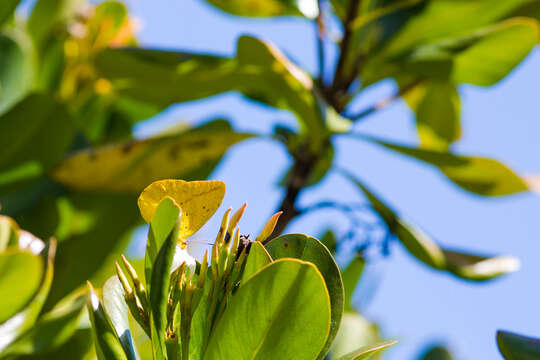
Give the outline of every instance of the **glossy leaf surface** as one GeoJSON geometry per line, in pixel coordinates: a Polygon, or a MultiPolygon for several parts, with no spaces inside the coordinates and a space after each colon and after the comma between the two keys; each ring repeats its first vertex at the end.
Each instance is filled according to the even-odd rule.
{"type": "Polygon", "coordinates": [[[321,273],[324,278],[330,296],[331,306],[331,326],[329,335],[324,348],[320,355],[323,357],[328,351],[338,331],[344,306],[344,294],[343,285],[339,269],[328,249],[322,243],[316,239],[302,234],[286,234],[273,239],[265,245],[271,257],[275,260],[282,258],[294,258],[313,263],[321,273]]]}
{"type": "Polygon", "coordinates": [[[208,360],[233,359],[267,359],[271,358],[309,360],[315,359],[323,348],[330,329],[330,301],[323,278],[314,265],[299,260],[287,259],[280,259],[266,266],[242,286],[237,291],[216,327],[210,340],[204,359],[208,360]]]}

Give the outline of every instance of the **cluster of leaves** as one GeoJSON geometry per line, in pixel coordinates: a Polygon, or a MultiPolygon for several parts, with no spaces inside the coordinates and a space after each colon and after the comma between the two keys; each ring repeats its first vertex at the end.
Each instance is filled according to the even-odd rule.
{"type": "MultiPolygon", "coordinates": [[[[538,42],[538,0],[506,0],[495,3],[488,0],[373,0],[231,1],[207,0],[211,4],[231,14],[242,16],[294,16],[318,23],[319,73],[313,76],[299,67],[274,45],[254,37],[240,36],[234,57],[139,48],[133,34],[134,24],[121,2],[106,1],[92,7],[77,0],[37,0],[28,18],[22,19],[14,14],[20,0],[4,0],[0,6],[0,142],[3,146],[0,158],[0,200],[1,210],[40,238],[57,237],[56,272],[37,313],[49,314],[57,303],[89,279],[100,286],[112,273],[114,259],[126,248],[132,229],[142,223],[133,205],[139,192],[153,181],[167,178],[206,179],[232,145],[255,135],[236,132],[225,119],[215,119],[195,128],[177,127],[145,140],[133,139],[132,126],[159,113],[171,104],[208,98],[225,92],[238,91],[248,99],[293,113],[299,122],[295,130],[277,126],[273,137],[284,145],[294,161],[281,181],[286,191],[280,208],[284,213],[272,236],[278,235],[292,219],[308,211],[297,208],[296,199],[302,190],[321,181],[328,172],[335,169],[333,143],[338,136],[346,136],[384,148],[432,167],[461,189],[483,196],[505,196],[528,190],[526,182],[502,163],[492,159],[453,153],[452,146],[460,137],[460,101],[457,87],[463,83],[489,87],[502,79],[523,60],[538,42]],[[420,143],[416,147],[358,134],[352,126],[399,97],[405,100],[415,115],[420,143]],[[400,90],[394,95],[360,112],[353,112],[350,105],[368,87],[386,79],[394,79],[400,90]],[[339,49],[335,70],[329,75],[326,48],[332,23],[337,23],[343,35],[336,43],[339,49]]],[[[402,217],[358,179],[342,171],[359,190],[393,237],[414,257],[431,268],[473,281],[487,280],[517,269],[517,260],[507,257],[488,257],[447,249],[402,217]]],[[[68,346],[83,346],[82,335],[68,346]]],[[[188,224],[183,212],[181,226],[188,224]]],[[[185,276],[196,279],[197,272],[185,276]]]]}
{"type": "MultiPolygon", "coordinates": [[[[89,294],[77,292],[66,298],[50,311],[42,311],[53,277],[53,265],[56,242],[51,240],[48,244],[22,229],[9,217],[0,217],[0,286],[2,293],[12,295],[2,297],[0,317],[0,358],[54,358],[68,353],[81,358],[92,357],[90,330],[93,337],[98,359],[139,359],[142,352],[143,358],[166,359],[208,359],[293,357],[300,359],[369,359],[396,342],[381,340],[377,326],[364,319],[353,307],[354,291],[366,263],[359,253],[341,271],[332,256],[336,249],[336,239],[330,232],[323,237],[323,242],[303,234],[291,234],[269,239],[281,213],[272,217],[254,242],[240,235],[237,226],[245,210],[245,204],[230,217],[231,209],[225,213],[209,259],[208,251],[200,263],[189,256],[185,249],[186,239],[199,229],[215,212],[223,199],[225,186],[219,181],[193,182],[166,180],[153,183],[139,197],[140,215],[150,223],[144,266],[145,281],[141,280],[131,262],[122,257],[127,274],[116,264],[117,273],[104,284],[101,301],[91,285],[89,294]],[[134,334],[139,327],[150,341],[150,348],[136,345],[134,334]],[[88,302],[91,331],[82,311],[88,302]],[[130,318],[139,325],[130,326],[130,318]]],[[[539,353],[539,340],[501,331],[497,335],[498,346],[505,359],[535,359],[539,353]]],[[[449,352],[441,347],[432,347],[421,359],[451,359],[449,352]]]]}
{"type": "Polygon", "coordinates": [[[53,279],[56,242],[50,240],[47,244],[27,231],[21,230],[14,220],[5,216],[0,216],[0,291],[2,295],[0,299],[0,359],[13,359],[17,358],[40,359],[54,358],[50,351],[62,345],[71,339],[72,343],[87,352],[91,349],[90,328],[82,323],[87,296],[84,292],[77,292],[64,299],[48,312],[43,311],[44,305],[50,290],[53,279]]]}
{"type": "Polygon", "coordinates": [[[57,271],[46,306],[49,310],[55,303],[90,279],[101,285],[110,275],[115,254],[122,253],[129,242],[131,231],[142,222],[133,206],[140,191],[152,181],[165,178],[204,179],[210,174],[230,146],[250,136],[233,130],[226,119],[214,119],[198,127],[180,126],[143,140],[133,139],[132,126],[158,113],[162,108],[151,102],[134,100],[115,91],[111,83],[96,66],[96,59],[109,47],[137,45],[133,33],[135,26],[122,2],[106,1],[96,6],[77,0],[37,0],[27,20],[13,14],[19,2],[9,0],[0,4],[0,140],[3,150],[0,156],[0,202],[2,212],[16,219],[21,226],[44,239],[53,236],[59,241],[56,262],[57,271]]]}
{"type": "MultiPolygon", "coordinates": [[[[538,41],[537,19],[521,17],[526,1],[506,1],[494,7],[490,1],[406,1],[399,3],[376,1],[332,1],[330,6],[319,9],[317,1],[292,2],[276,1],[258,5],[253,3],[210,1],[214,5],[232,14],[244,16],[275,16],[288,15],[314,17],[322,29],[320,34],[325,41],[324,24],[333,15],[340,21],[344,31],[337,66],[331,84],[326,79],[323,66],[318,78],[314,78],[291,61],[275,45],[246,35],[239,38],[235,57],[225,57],[148,49],[110,49],[99,55],[96,65],[118,93],[138,101],[147,101],[163,107],[176,103],[196,100],[231,91],[239,92],[249,99],[292,112],[298,120],[298,130],[276,127],[275,138],[285,144],[294,161],[281,182],[288,191],[280,209],[285,212],[283,226],[303,211],[295,207],[295,200],[301,190],[320,181],[333,167],[333,142],[336,136],[349,136],[420,161],[437,169],[449,180],[466,191],[484,196],[504,196],[528,190],[526,182],[502,163],[489,158],[456,154],[451,151],[451,146],[459,137],[459,97],[456,87],[462,82],[486,87],[500,81],[531,51],[538,41]],[[352,132],[352,124],[382,106],[378,104],[357,115],[352,114],[348,106],[361,91],[371,85],[392,77],[400,86],[399,96],[404,98],[416,114],[420,143],[419,147],[408,146],[352,132]],[[510,47],[512,51],[500,52],[499,48],[510,47]]],[[[419,230],[376,204],[382,203],[371,194],[367,197],[388,227],[388,231],[400,240],[413,256],[434,269],[448,271],[465,279],[482,280],[516,269],[516,260],[506,257],[491,259],[482,256],[443,249],[419,230]],[[477,265],[486,261],[490,262],[490,267],[477,265]],[[477,273],[489,269],[487,274],[477,273]]],[[[364,190],[364,185],[353,179],[364,190]]]]}
{"type": "MultiPolygon", "coordinates": [[[[225,213],[209,259],[208,251],[201,262],[190,261],[183,248],[186,238],[204,223],[218,207],[224,193],[224,184],[216,181],[192,182],[167,180],[153,183],[139,197],[141,212],[150,224],[145,261],[145,283],[140,279],[132,265],[123,257],[128,277],[117,264],[117,274],[105,283],[102,303],[92,288],[89,308],[98,359],[138,359],[137,348],[133,340],[128,320],[128,311],[151,340],[151,353],[143,358],[166,359],[267,359],[273,358],[323,359],[330,350],[338,331],[344,307],[344,291],[339,269],[328,249],[316,239],[302,234],[285,235],[269,240],[280,213],[272,217],[254,242],[245,238],[241,240],[237,226],[245,209],[245,205],[229,218],[230,209],[225,213]],[[195,206],[202,203],[206,211],[195,206]]],[[[395,342],[378,342],[341,356],[332,351],[330,358],[343,360],[365,359],[382,351],[395,342]]]]}
{"type": "MultiPolygon", "coordinates": [[[[2,5],[2,97],[0,105],[0,133],[6,146],[0,159],[0,201],[4,212],[41,237],[56,236],[59,241],[58,261],[60,269],[70,269],[70,277],[60,275],[54,282],[50,305],[83,283],[86,278],[96,278],[110,263],[112,253],[122,252],[131,229],[139,223],[137,214],[127,207],[139,191],[153,181],[165,178],[202,179],[209,175],[230,146],[253,135],[234,132],[226,120],[215,120],[194,129],[175,129],[155,138],[132,140],[131,126],[175,103],[196,100],[231,91],[240,92],[249,99],[292,112],[298,118],[298,130],[276,127],[275,138],[285,144],[294,162],[282,181],[288,192],[280,209],[286,213],[275,235],[299,212],[294,203],[301,189],[318,182],[332,169],[334,137],[344,133],[429,164],[461,188],[485,196],[501,196],[528,190],[524,181],[501,163],[487,158],[452,154],[448,148],[459,138],[459,98],[455,88],[460,82],[488,86],[506,76],[537,43],[537,20],[521,17],[526,0],[505,1],[494,7],[487,1],[406,1],[402,3],[336,1],[320,10],[316,1],[288,2],[275,1],[262,5],[213,1],[214,5],[239,16],[313,15],[320,24],[322,41],[327,41],[324,24],[334,15],[344,27],[337,67],[330,84],[322,71],[315,80],[271,44],[249,36],[239,38],[235,57],[229,57],[137,48],[109,48],[136,44],[132,24],[122,3],[107,0],[96,7],[78,7],[74,1],[38,0],[27,20],[12,17],[18,1],[9,1],[2,5]],[[400,93],[416,112],[421,145],[417,148],[351,133],[351,126],[358,118],[346,106],[366,87],[386,78],[394,78],[401,87],[400,93]],[[122,219],[110,220],[110,213],[122,214],[122,219]],[[91,253],[91,262],[75,260],[91,253]],[[513,51],[497,51],[510,45],[513,51]]],[[[427,258],[415,250],[410,253],[432,267],[473,278],[454,264],[469,266],[482,260],[474,255],[445,252],[434,248],[427,258]]],[[[410,242],[423,243],[416,230],[405,232],[384,214],[382,218],[410,251],[410,242]]],[[[502,270],[516,267],[504,258],[502,270]]]]}

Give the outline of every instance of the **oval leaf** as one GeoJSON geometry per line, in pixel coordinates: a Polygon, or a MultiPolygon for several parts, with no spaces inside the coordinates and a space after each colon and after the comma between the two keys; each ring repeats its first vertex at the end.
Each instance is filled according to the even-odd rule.
{"type": "Polygon", "coordinates": [[[506,360],[535,360],[540,358],[540,339],[525,336],[505,331],[499,330],[497,333],[497,344],[500,352],[506,360]]]}
{"type": "Polygon", "coordinates": [[[22,334],[33,326],[40,313],[49,294],[53,278],[53,265],[56,249],[56,243],[52,241],[49,244],[45,274],[41,280],[41,284],[35,295],[29,305],[5,322],[0,325],[0,352],[3,349],[22,334]]]}
{"type": "Polygon", "coordinates": [[[44,269],[42,258],[26,251],[10,250],[0,254],[0,293],[3,294],[0,298],[0,323],[2,323],[21,310],[32,298],[38,290],[42,280],[44,269]]]}
{"type": "Polygon", "coordinates": [[[441,82],[434,81],[426,84],[422,84],[405,94],[404,98],[415,113],[418,134],[423,148],[446,150],[451,144],[459,139],[461,135],[460,118],[460,99],[455,85],[445,82],[441,82]]]}
{"type": "Polygon", "coordinates": [[[530,190],[524,180],[523,180],[504,164],[492,159],[480,157],[457,155],[447,152],[415,148],[387,142],[370,137],[363,138],[374,142],[387,148],[400,153],[417,159],[435,166],[449,179],[457,185],[466,190],[484,196],[500,196],[512,194],[530,190]]]}
{"type": "Polygon", "coordinates": [[[328,249],[322,243],[316,239],[303,234],[288,234],[272,239],[266,246],[266,248],[273,259],[288,258],[295,258],[313,263],[321,273],[324,278],[326,285],[330,295],[331,307],[331,326],[329,335],[325,345],[318,357],[323,358],[329,350],[339,328],[344,306],[344,294],[343,285],[339,269],[328,249]]]}
{"type": "MultiPolygon", "coordinates": [[[[0,98],[0,115],[27,94],[32,85],[33,72],[32,53],[31,42],[23,34],[17,33],[19,35],[8,35],[4,33],[0,35],[0,64],[3,64],[0,68],[0,87],[2,91],[0,98]]],[[[0,10],[0,17],[2,17],[2,12],[9,9],[0,10]]],[[[3,1],[2,7],[6,6],[6,1],[3,1]]],[[[32,122],[31,117],[25,120],[32,122]]],[[[35,112],[35,109],[28,109],[35,112]]],[[[8,3],[13,1],[9,0],[8,3]]],[[[20,123],[19,125],[25,125],[20,123]]]]}
{"type": "Polygon", "coordinates": [[[153,181],[170,178],[181,178],[189,180],[193,176],[206,178],[223,156],[230,146],[252,135],[234,132],[228,126],[211,130],[204,125],[197,129],[174,135],[150,138],[145,140],[135,140],[84,150],[74,153],[53,170],[52,177],[57,181],[71,188],[79,190],[91,190],[129,192],[139,192],[153,181]]]}
{"type": "Polygon", "coordinates": [[[73,136],[73,123],[64,106],[54,100],[52,96],[41,94],[32,94],[23,99],[0,117],[0,141],[3,145],[3,151],[0,157],[0,184],[5,184],[19,180],[36,177],[51,169],[64,155],[71,143],[73,136]]]}
{"type": "Polygon", "coordinates": [[[316,358],[323,348],[330,329],[330,299],[322,276],[313,264],[294,259],[280,259],[266,266],[238,289],[217,325],[212,335],[204,358],[208,360],[245,359],[281,359],[312,360],[316,358]]]}

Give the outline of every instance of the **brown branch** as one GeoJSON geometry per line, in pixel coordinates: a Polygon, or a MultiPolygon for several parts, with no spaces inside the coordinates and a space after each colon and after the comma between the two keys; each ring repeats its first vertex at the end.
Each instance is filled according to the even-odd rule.
{"type": "Polygon", "coordinates": [[[265,243],[282,233],[290,222],[301,213],[296,207],[296,202],[301,190],[305,187],[310,174],[317,160],[317,156],[308,151],[299,151],[295,158],[295,159],[288,182],[286,193],[279,207],[279,211],[283,211],[283,212],[272,234],[265,243]]]}

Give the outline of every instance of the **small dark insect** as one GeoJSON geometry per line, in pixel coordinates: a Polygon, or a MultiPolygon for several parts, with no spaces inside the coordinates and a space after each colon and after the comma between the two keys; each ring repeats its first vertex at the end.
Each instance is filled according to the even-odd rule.
{"type": "Polygon", "coordinates": [[[239,242],[238,250],[236,256],[236,260],[237,260],[244,249],[246,249],[246,254],[248,254],[252,243],[249,234],[241,234],[239,238],[240,241],[239,242]]]}

